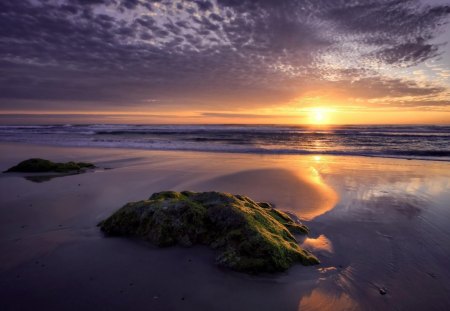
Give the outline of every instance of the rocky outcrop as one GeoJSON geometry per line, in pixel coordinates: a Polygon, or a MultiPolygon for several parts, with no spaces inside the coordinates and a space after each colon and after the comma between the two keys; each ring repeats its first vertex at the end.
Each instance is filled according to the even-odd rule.
{"type": "Polygon", "coordinates": [[[41,172],[39,173],[48,172],[67,173],[72,172],[95,168],[94,164],[82,162],[76,162],[56,163],[48,160],[37,158],[33,158],[21,162],[15,166],[9,168],[6,172],[21,172],[34,173],[41,172]]]}
{"type": "Polygon", "coordinates": [[[186,246],[197,244],[209,245],[218,251],[217,264],[236,270],[251,273],[284,271],[297,262],[306,265],[319,264],[318,259],[313,255],[299,246],[293,234],[308,234],[308,229],[303,225],[295,221],[285,213],[275,209],[269,203],[258,203],[245,196],[216,192],[176,192],[168,191],[153,194],[149,199],[141,201],[128,203],[108,218],[99,224],[102,231],[111,236],[121,236],[138,237],[159,246],[181,245],[186,246]]]}

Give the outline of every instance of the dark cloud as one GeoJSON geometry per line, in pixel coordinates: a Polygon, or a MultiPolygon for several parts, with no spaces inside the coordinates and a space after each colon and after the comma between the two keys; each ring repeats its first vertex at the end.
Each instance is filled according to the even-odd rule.
{"type": "Polygon", "coordinates": [[[411,80],[407,81],[400,79],[383,78],[379,77],[373,77],[369,78],[363,78],[355,81],[343,80],[330,84],[329,87],[337,88],[338,90],[346,92],[349,97],[365,99],[386,98],[391,98],[423,96],[432,96],[441,94],[445,92],[445,88],[431,85],[420,85],[416,82],[411,80]]]}
{"type": "Polygon", "coordinates": [[[33,100],[37,108],[71,106],[76,102],[79,108],[98,107],[124,107],[132,105],[157,105],[145,103],[147,98],[168,99],[165,105],[183,101],[195,106],[218,106],[229,100],[239,100],[248,106],[290,99],[317,86],[330,85],[359,94],[365,99],[387,94],[391,96],[409,96],[443,92],[440,88],[417,86],[412,82],[383,78],[367,79],[360,68],[352,72],[353,78],[344,77],[330,83],[324,73],[332,71],[323,60],[323,55],[343,55],[342,46],[354,46],[356,58],[391,66],[409,66],[423,62],[440,54],[440,46],[433,40],[438,32],[439,24],[445,23],[450,12],[449,6],[424,6],[417,0],[398,1],[394,0],[362,1],[327,0],[237,1],[231,0],[205,1],[82,0],[66,1],[1,0],[0,5],[0,104],[2,109],[29,108],[33,100]]]}
{"type": "Polygon", "coordinates": [[[387,48],[377,53],[377,56],[384,61],[389,64],[402,64],[404,63],[415,64],[423,62],[426,60],[438,55],[438,45],[429,44],[422,38],[418,38],[414,41],[398,45],[394,47],[387,48]]]}
{"type": "Polygon", "coordinates": [[[378,51],[373,55],[390,64],[408,64],[412,65],[426,60],[438,54],[438,46],[429,42],[435,35],[436,29],[450,12],[450,6],[421,7],[417,5],[417,1],[411,0],[389,0],[387,1],[348,2],[344,6],[335,8],[325,13],[325,17],[330,19],[345,35],[357,35],[357,39],[378,48],[378,51]]]}
{"type": "Polygon", "coordinates": [[[198,1],[194,1],[197,5],[200,10],[205,11],[212,9],[213,7],[212,3],[206,0],[196,0],[198,1]]]}
{"type": "Polygon", "coordinates": [[[292,118],[299,119],[301,118],[297,115],[281,115],[283,116],[277,115],[272,116],[270,115],[257,114],[241,113],[229,113],[209,112],[205,112],[201,114],[201,116],[206,117],[214,117],[232,119],[238,119],[242,118],[247,119],[260,119],[281,118],[279,117],[288,118],[292,118]]]}

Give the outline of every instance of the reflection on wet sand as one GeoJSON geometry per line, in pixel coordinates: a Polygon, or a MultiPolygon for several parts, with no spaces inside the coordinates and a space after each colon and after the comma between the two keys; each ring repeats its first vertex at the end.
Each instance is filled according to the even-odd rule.
{"type": "Polygon", "coordinates": [[[321,311],[334,310],[360,310],[357,303],[353,300],[350,296],[343,292],[338,293],[335,291],[327,291],[323,289],[314,289],[310,295],[302,297],[298,306],[298,310],[321,311]]]}
{"type": "Polygon", "coordinates": [[[211,179],[190,186],[192,190],[201,191],[211,190],[229,192],[235,194],[245,194],[257,200],[269,202],[273,203],[277,208],[291,212],[295,214],[300,218],[304,220],[310,220],[332,209],[336,204],[338,197],[332,188],[325,184],[317,171],[304,169],[299,171],[277,168],[245,170],[211,179]]]}
{"type": "Polygon", "coordinates": [[[316,238],[314,238],[306,237],[302,243],[301,244],[302,247],[313,252],[314,253],[322,252],[327,253],[332,253],[334,252],[332,242],[324,235],[322,234],[316,238]]]}
{"type": "MultiPolygon", "coordinates": [[[[450,257],[450,232],[448,228],[450,192],[450,172],[448,163],[357,158],[347,159],[324,157],[317,159],[312,156],[306,164],[320,172],[320,176],[339,193],[339,202],[333,210],[312,220],[307,224],[332,242],[333,254],[318,253],[323,265],[337,268],[325,271],[310,296],[299,297],[299,307],[303,310],[350,310],[356,306],[348,301],[357,302],[357,309],[391,309],[398,305],[401,310],[414,309],[441,310],[448,309],[450,302],[448,295],[450,275],[448,271],[446,258],[450,257]]],[[[314,247],[320,242],[306,239],[314,247]]]]}
{"type": "Polygon", "coordinates": [[[81,173],[74,172],[76,173],[57,174],[50,174],[36,175],[32,175],[24,176],[25,179],[30,181],[38,183],[45,182],[49,181],[55,178],[63,177],[68,176],[79,174],[81,173]]]}
{"type": "MultiPolygon", "coordinates": [[[[113,162],[116,169],[97,174],[80,174],[43,183],[33,183],[13,175],[0,177],[0,234],[0,265],[7,269],[0,276],[0,287],[3,305],[24,304],[45,310],[60,309],[67,305],[67,296],[74,300],[89,299],[74,307],[137,309],[141,305],[156,310],[353,310],[450,310],[450,271],[447,266],[450,255],[450,165],[446,163],[353,157],[309,156],[271,156],[133,151],[132,155],[144,160],[113,162]],[[321,266],[307,267],[298,265],[281,274],[266,276],[247,276],[225,272],[210,264],[213,255],[200,248],[150,249],[126,240],[102,238],[96,227],[97,222],[126,202],[148,197],[152,192],[168,189],[201,191],[212,190],[246,194],[257,200],[275,203],[278,208],[292,211],[307,221],[312,235],[303,241],[321,260],[321,266]],[[53,294],[52,301],[39,299],[48,296],[49,287],[53,294]]],[[[127,160],[130,156],[130,150],[85,150],[27,146],[22,149],[14,145],[1,155],[13,154],[22,157],[38,151],[41,156],[58,154],[62,159],[81,158],[97,163],[102,159],[112,160],[113,155],[127,160]]],[[[16,158],[2,161],[5,168],[16,162],[16,158]]]]}

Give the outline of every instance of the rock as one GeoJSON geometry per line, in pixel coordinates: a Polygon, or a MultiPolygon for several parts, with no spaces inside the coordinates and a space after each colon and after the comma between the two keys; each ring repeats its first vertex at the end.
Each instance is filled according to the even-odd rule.
{"type": "Polygon", "coordinates": [[[383,287],[379,289],[379,293],[382,295],[386,295],[387,293],[387,291],[385,287],[383,287]]]}
{"type": "Polygon", "coordinates": [[[80,162],[76,162],[56,163],[48,160],[36,158],[32,158],[21,162],[17,165],[10,168],[4,172],[54,172],[63,173],[77,171],[83,171],[83,170],[95,168],[95,165],[90,163],[80,162]]]}
{"type": "Polygon", "coordinates": [[[257,202],[258,205],[263,208],[268,208],[268,209],[272,208],[271,204],[266,202],[257,202]]]}
{"type": "Polygon", "coordinates": [[[111,236],[121,236],[138,237],[159,246],[167,246],[178,245],[189,246],[197,244],[208,245],[218,251],[216,262],[220,265],[239,271],[251,273],[284,271],[294,264],[314,265],[319,263],[318,259],[313,255],[299,246],[293,234],[308,234],[308,229],[304,225],[294,222],[288,215],[265,204],[257,203],[245,196],[235,196],[227,193],[213,192],[202,192],[204,193],[166,191],[153,194],[149,199],[127,204],[99,224],[102,231],[111,236]]]}

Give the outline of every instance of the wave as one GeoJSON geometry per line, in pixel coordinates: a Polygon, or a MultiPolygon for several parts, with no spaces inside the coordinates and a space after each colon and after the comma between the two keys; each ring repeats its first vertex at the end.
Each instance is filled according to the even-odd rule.
{"type": "Polygon", "coordinates": [[[128,125],[101,124],[75,125],[68,124],[64,125],[30,125],[22,126],[0,125],[0,141],[70,146],[130,148],[140,149],[246,153],[275,154],[320,154],[410,158],[450,160],[450,126],[334,126],[326,128],[313,128],[305,126],[251,125],[128,125]]]}

